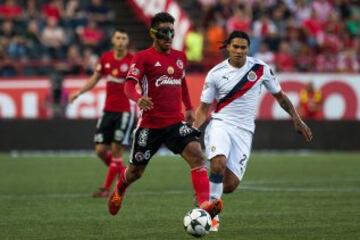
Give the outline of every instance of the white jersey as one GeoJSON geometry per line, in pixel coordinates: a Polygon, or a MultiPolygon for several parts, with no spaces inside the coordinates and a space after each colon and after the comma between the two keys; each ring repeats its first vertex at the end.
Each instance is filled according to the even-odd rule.
{"type": "Polygon", "coordinates": [[[280,85],[276,77],[268,65],[261,60],[251,57],[247,57],[244,66],[237,68],[231,66],[228,59],[220,63],[210,70],[207,75],[201,97],[201,102],[211,104],[215,99],[217,102],[216,109],[212,114],[212,118],[220,120],[232,125],[254,132],[255,128],[256,109],[263,84],[270,93],[277,93],[281,91],[280,85]]]}

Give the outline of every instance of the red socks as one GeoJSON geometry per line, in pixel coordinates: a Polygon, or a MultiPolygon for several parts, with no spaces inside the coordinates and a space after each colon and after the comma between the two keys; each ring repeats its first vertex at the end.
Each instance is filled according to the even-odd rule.
{"type": "Polygon", "coordinates": [[[210,186],[209,181],[207,170],[208,169],[204,166],[200,166],[202,167],[198,167],[191,170],[191,174],[193,187],[195,192],[198,203],[200,206],[204,201],[208,201],[209,199],[210,186]]]}
{"type": "Polygon", "coordinates": [[[105,159],[102,159],[104,162],[106,166],[110,166],[110,165],[112,161],[112,152],[110,151],[108,151],[105,159]]]}
{"type": "Polygon", "coordinates": [[[111,187],[112,183],[117,175],[121,176],[121,175],[124,171],[126,167],[123,165],[121,157],[116,159],[113,159],[109,166],[103,188],[108,189],[111,187]]]}
{"type": "Polygon", "coordinates": [[[116,186],[120,195],[123,195],[124,194],[126,190],[129,185],[129,184],[126,179],[126,174],[127,168],[125,168],[122,174],[121,174],[116,186]]]}

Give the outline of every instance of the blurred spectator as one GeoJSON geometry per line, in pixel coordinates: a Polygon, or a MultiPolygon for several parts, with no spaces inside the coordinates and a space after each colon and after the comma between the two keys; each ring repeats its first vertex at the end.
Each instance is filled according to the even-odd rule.
{"type": "Polygon", "coordinates": [[[35,0],[27,0],[26,2],[26,6],[24,12],[24,18],[27,19],[33,19],[38,18],[40,14],[39,13],[39,9],[37,5],[37,1],[35,0]]]}
{"type": "Polygon", "coordinates": [[[295,59],[290,50],[289,45],[286,41],[282,41],[280,44],[279,49],[275,56],[276,69],[280,72],[290,72],[295,70],[295,59]]]}
{"type": "Polygon", "coordinates": [[[360,8],[357,13],[354,9],[352,16],[351,14],[351,18],[347,21],[346,22],[346,26],[349,32],[354,36],[359,37],[360,35],[360,8]]]}
{"type": "Polygon", "coordinates": [[[104,38],[104,33],[101,28],[99,28],[97,23],[92,20],[91,19],[85,27],[78,30],[78,35],[82,45],[85,47],[89,47],[93,49],[94,50],[98,50],[99,46],[104,38]]]}
{"type": "Polygon", "coordinates": [[[4,19],[17,20],[21,18],[23,11],[23,9],[17,4],[16,0],[5,0],[4,4],[0,4],[0,19],[4,19]]]}
{"type": "Polygon", "coordinates": [[[307,88],[302,89],[299,94],[300,97],[299,112],[302,118],[305,119],[320,120],[323,118],[322,107],[323,100],[322,99],[322,94],[320,90],[315,90],[314,86],[312,82],[311,82],[305,87],[307,88]]]}
{"type": "Polygon", "coordinates": [[[98,56],[95,54],[94,54],[93,50],[89,48],[85,48],[83,52],[83,68],[86,74],[90,74],[89,75],[93,73],[95,69],[96,65],[98,61],[98,56]]]}
{"type": "Polygon", "coordinates": [[[66,5],[64,15],[64,19],[67,26],[73,29],[74,29],[80,26],[85,26],[86,24],[86,20],[85,11],[82,10],[80,4],[79,0],[69,0],[66,5]]]}
{"type": "Polygon", "coordinates": [[[316,57],[315,61],[315,65],[316,71],[321,72],[336,72],[337,70],[338,65],[337,54],[331,51],[332,50],[328,47],[322,47],[320,51],[316,57]]]}
{"type": "Polygon", "coordinates": [[[295,15],[295,17],[298,22],[302,22],[311,17],[311,7],[307,2],[306,0],[297,0],[296,2],[295,0],[295,4],[292,9],[292,10],[295,15]]]}
{"type": "Polygon", "coordinates": [[[195,24],[193,28],[186,36],[185,41],[186,51],[186,55],[188,60],[194,62],[198,62],[202,61],[203,57],[203,51],[204,39],[202,31],[199,31],[199,29],[195,24]]]}
{"type": "Polygon", "coordinates": [[[0,38],[0,76],[3,77],[8,77],[15,76],[17,73],[17,71],[10,58],[8,55],[7,50],[8,47],[10,42],[10,39],[6,38],[0,38]]]}
{"type": "Polygon", "coordinates": [[[219,48],[221,47],[222,43],[225,38],[226,35],[223,27],[216,23],[216,21],[212,20],[214,21],[211,21],[206,33],[207,47],[207,52],[212,55],[218,55],[219,53],[219,48]]]}
{"type": "Polygon", "coordinates": [[[304,20],[303,22],[303,26],[308,36],[308,44],[309,44],[313,47],[317,46],[318,40],[323,38],[324,31],[323,29],[321,20],[318,17],[317,12],[313,10],[311,13],[311,14],[310,18],[304,20]]]}
{"type": "Polygon", "coordinates": [[[41,42],[41,39],[39,29],[37,22],[38,21],[32,20],[28,22],[28,24],[27,29],[24,35],[26,42],[27,54],[29,58],[34,59],[41,59],[43,52],[43,46],[41,42]]]}
{"type": "Polygon", "coordinates": [[[49,3],[43,5],[42,8],[42,13],[46,20],[47,19],[53,18],[56,19],[58,21],[60,21],[62,17],[63,13],[63,4],[62,0],[50,0],[49,3]]]}
{"type": "Polygon", "coordinates": [[[338,69],[340,72],[344,72],[353,73],[357,72],[360,70],[359,61],[358,57],[356,53],[356,49],[351,48],[347,48],[340,52],[338,59],[338,69]]]}
{"type": "Polygon", "coordinates": [[[228,20],[226,24],[227,32],[230,33],[234,31],[239,31],[250,32],[251,23],[251,19],[248,15],[243,5],[241,5],[236,8],[235,11],[234,15],[230,18],[228,20]]]}
{"type": "Polygon", "coordinates": [[[26,50],[24,38],[20,35],[16,35],[10,42],[8,48],[8,53],[9,57],[13,60],[21,60],[25,58],[26,50]]]}
{"type": "Polygon", "coordinates": [[[314,57],[315,59],[314,51],[306,44],[302,43],[300,46],[298,53],[296,55],[296,69],[297,69],[302,72],[310,72],[314,70],[314,62],[315,64],[314,57]]]}
{"type": "Polygon", "coordinates": [[[275,63],[275,56],[273,52],[271,51],[270,50],[268,46],[264,41],[263,43],[261,43],[259,50],[254,56],[254,57],[264,61],[266,63],[274,70],[276,70],[275,63]]]}
{"type": "Polygon", "coordinates": [[[65,116],[65,112],[68,101],[68,94],[63,87],[63,75],[56,71],[51,75],[50,80],[50,87],[48,95],[46,98],[46,100],[47,114],[49,118],[60,118],[65,116]]]}
{"type": "Polygon", "coordinates": [[[9,20],[5,20],[1,25],[0,34],[2,38],[6,38],[10,40],[16,36],[17,34],[14,27],[13,21],[9,20]]]}
{"type": "Polygon", "coordinates": [[[64,71],[65,74],[72,75],[78,75],[82,73],[82,58],[80,54],[79,48],[75,45],[71,45],[68,49],[67,54],[66,65],[64,71]]]}
{"type": "Polygon", "coordinates": [[[112,17],[112,14],[107,6],[103,2],[102,0],[91,0],[91,4],[87,6],[86,13],[87,11],[87,17],[91,20],[89,21],[94,21],[100,24],[107,24],[111,21],[112,17]]]}
{"type": "Polygon", "coordinates": [[[312,8],[318,18],[322,23],[326,21],[328,17],[333,12],[333,8],[331,4],[330,4],[328,0],[313,0],[312,4],[312,8]]]}
{"type": "Polygon", "coordinates": [[[41,39],[47,53],[51,59],[60,59],[64,57],[64,48],[66,41],[66,37],[64,29],[58,25],[58,21],[55,17],[51,17],[47,20],[47,24],[45,27],[42,32],[41,39]]]}

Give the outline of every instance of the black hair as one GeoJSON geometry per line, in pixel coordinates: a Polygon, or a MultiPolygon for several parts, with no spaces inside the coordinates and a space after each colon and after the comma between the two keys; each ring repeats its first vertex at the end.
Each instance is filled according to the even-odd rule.
{"type": "Polygon", "coordinates": [[[126,30],[122,28],[117,27],[113,30],[112,35],[113,37],[116,32],[124,33],[128,35],[129,35],[127,30],[126,30]]]}
{"type": "Polygon", "coordinates": [[[238,31],[233,31],[229,36],[228,38],[224,40],[221,47],[220,47],[221,49],[225,48],[228,44],[230,44],[233,39],[238,38],[244,39],[247,40],[248,44],[249,47],[250,45],[250,40],[249,36],[246,32],[238,31]]]}
{"type": "Polygon", "coordinates": [[[160,12],[153,16],[151,20],[151,28],[155,28],[161,23],[172,23],[172,25],[175,21],[174,17],[168,13],[166,12],[160,12]]]}

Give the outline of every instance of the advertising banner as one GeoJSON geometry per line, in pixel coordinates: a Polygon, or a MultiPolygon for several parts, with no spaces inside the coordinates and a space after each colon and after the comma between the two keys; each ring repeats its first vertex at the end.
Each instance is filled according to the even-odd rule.
{"type": "MultiPolygon", "coordinates": [[[[348,74],[301,74],[293,73],[291,74],[279,74],[279,80],[283,89],[287,94],[296,107],[299,102],[299,93],[301,89],[305,87],[307,83],[313,82],[314,86],[322,92],[323,102],[322,106],[323,110],[324,119],[329,120],[360,120],[360,75],[348,74]]],[[[0,82],[0,118],[41,119],[45,119],[51,117],[51,91],[49,80],[45,79],[2,79],[0,82]]],[[[67,104],[64,117],[74,119],[79,119],[83,118],[90,119],[99,117],[101,115],[105,97],[105,81],[100,81],[98,85],[92,90],[82,95],[73,104],[67,104]]],[[[259,103],[258,119],[283,119],[288,118],[287,113],[278,105],[273,97],[263,88],[259,103]]],[[[205,74],[188,74],[187,79],[191,97],[194,107],[198,106],[205,74]]],[[[66,99],[70,93],[79,89],[87,79],[85,78],[69,78],[64,80],[64,98],[66,99]]]]}

